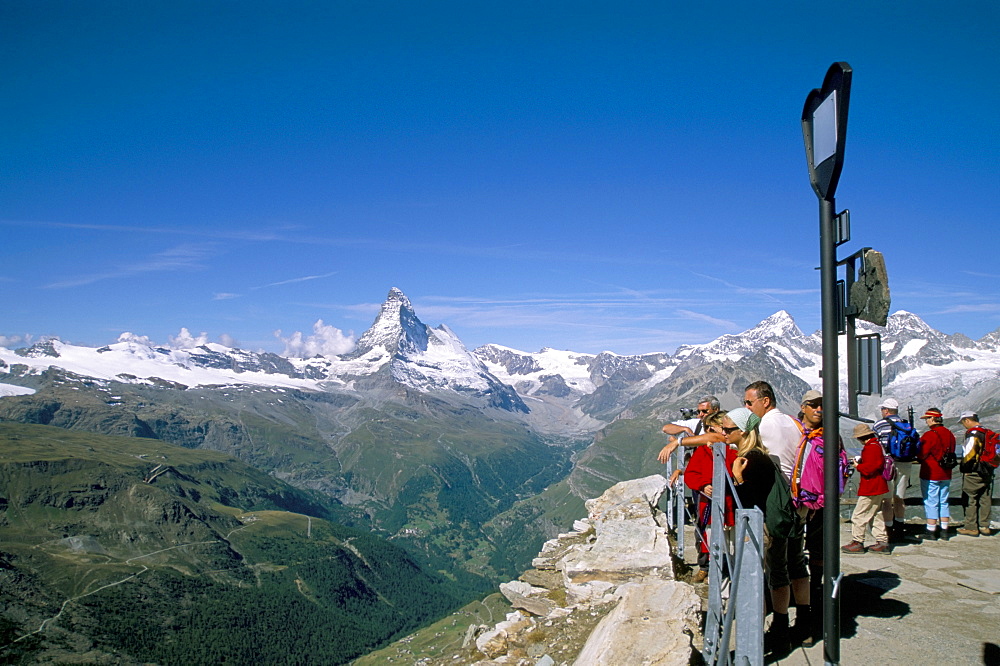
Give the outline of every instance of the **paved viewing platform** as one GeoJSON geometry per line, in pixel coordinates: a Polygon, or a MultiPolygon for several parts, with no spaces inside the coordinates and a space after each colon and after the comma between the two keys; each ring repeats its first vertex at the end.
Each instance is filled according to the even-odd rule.
{"type": "MultiPolygon", "coordinates": [[[[907,542],[895,546],[890,554],[840,554],[842,574],[840,664],[973,664],[1000,665],[1000,535],[973,537],[954,534],[954,525],[960,525],[961,511],[954,512],[951,540],[926,541],[919,539],[925,530],[922,518],[909,518],[906,527],[907,542]]],[[[789,656],[773,663],[791,666],[824,664],[822,641],[810,648],[796,648],[789,656]]],[[[840,545],[850,542],[850,523],[844,520],[841,524],[840,545]]],[[[687,563],[694,565],[694,548],[688,548],[684,558],[687,563]]],[[[992,528],[1000,528],[1000,523],[993,521],[992,528]]]]}

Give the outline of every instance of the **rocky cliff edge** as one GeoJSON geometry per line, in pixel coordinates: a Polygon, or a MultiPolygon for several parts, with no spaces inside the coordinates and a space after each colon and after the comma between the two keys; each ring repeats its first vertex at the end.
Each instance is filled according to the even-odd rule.
{"type": "Polygon", "coordinates": [[[575,523],[573,531],[546,542],[531,568],[517,580],[499,586],[515,610],[495,626],[469,625],[462,655],[453,655],[449,662],[479,665],[510,664],[521,666],[681,665],[691,663],[694,647],[701,644],[700,614],[701,602],[691,585],[675,579],[675,561],[663,514],[656,507],[667,485],[663,477],[656,475],[617,484],[598,498],[587,501],[588,517],[575,523]]]}

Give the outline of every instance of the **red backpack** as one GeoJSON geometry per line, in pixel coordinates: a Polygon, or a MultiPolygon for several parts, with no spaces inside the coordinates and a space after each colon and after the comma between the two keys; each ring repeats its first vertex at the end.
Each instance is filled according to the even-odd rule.
{"type": "Polygon", "coordinates": [[[995,469],[1000,465],[1000,452],[997,451],[1000,446],[1000,436],[997,432],[984,428],[984,441],[982,450],[979,456],[979,461],[985,465],[995,469]]]}
{"type": "Polygon", "coordinates": [[[964,473],[978,473],[985,476],[992,476],[995,470],[1000,464],[1000,453],[998,449],[1000,445],[1000,436],[995,432],[978,425],[968,431],[967,436],[982,437],[982,444],[977,453],[966,458],[960,464],[960,471],[964,473]]]}

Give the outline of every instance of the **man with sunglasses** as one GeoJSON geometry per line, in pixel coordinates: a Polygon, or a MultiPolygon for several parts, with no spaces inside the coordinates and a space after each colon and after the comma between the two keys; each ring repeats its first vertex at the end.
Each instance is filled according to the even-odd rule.
{"type": "Polygon", "coordinates": [[[775,394],[770,384],[764,381],[756,381],[745,388],[744,405],[761,419],[759,429],[762,442],[772,456],[777,457],[780,463],[781,470],[788,482],[790,480],[801,435],[801,431],[794,418],[782,412],[777,408],[775,394]]]}
{"type": "MultiPolygon", "coordinates": [[[[822,623],[821,610],[819,602],[822,598],[823,572],[823,508],[806,510],[805,519],[805,549],[808,554],[808,564],[810,583],[810,604],[796,602],[796,620],[793,632],[804,647],[810,647],[821,633],[822,623]],[[818,604],[817,608],[812,608],[812,604],[818,604]]],[[[826,449],[823,433],[823,400],[821,392],[809,389],[802,397],[799,417],[804,429],[800,443],[801,447],[807,439],[813,448],[820,447],[826,449]]]]}
{"type": "Polygon", "coordinates": [[[720,402],[714,395],[708,395],[699,399],[697,406],[697,418],[677,421],[663,425],[662,431],[670,437],[667,445],[663,447],[657,457],[659,462],[665,464],[678,445],[690,447],[722,440],[715,438],[709,439],[703,423],[707,418],[720,410],[720,402]]]}

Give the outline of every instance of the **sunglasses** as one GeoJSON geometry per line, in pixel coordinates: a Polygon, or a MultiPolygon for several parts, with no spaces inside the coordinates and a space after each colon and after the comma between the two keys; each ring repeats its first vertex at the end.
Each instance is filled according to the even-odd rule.
{"type": "Polygon", "coordinates": [[[702,414],[708,414],[709,412],[709,410],[705,409],[699,409],[698,408],[697,413],[702,414]]]}
{"type": "Polygon", "coordinates": [[[730,434],[735,431],[741,430],[740,428],[735,426],[733,427],[728,427],[720,426],[723,431],[726,435],[730,434]]]}
{"type": "Polygon", "coordinates": [[[759,398],[751,400],[744,400],[744,405],[748,407],[752,406],[759,398]]]}
{"type": "Polygon", "coordinates": [[[821,408],[822,406],[822,401],[810,401],[812,402],[807,402],[803,404],[804,407],[817,408],[821,408]]]}

